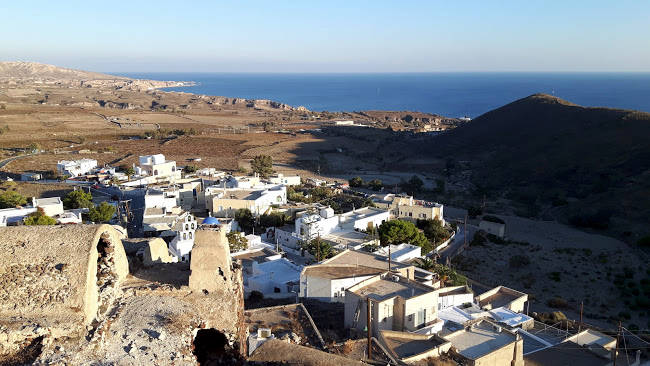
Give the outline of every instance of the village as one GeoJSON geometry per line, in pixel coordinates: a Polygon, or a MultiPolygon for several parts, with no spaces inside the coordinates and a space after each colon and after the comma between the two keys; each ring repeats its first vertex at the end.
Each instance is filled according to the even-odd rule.
{"type": "MultiPolygon", "coordinates": [[[[116,363],[231,364],[281,362],[309,363],[312,358],[329,364],[454,365],[557,365],[568,360],[577,365],[615,365],[617,358],[638,366],[645,357],[640,348],[633,352],[620,352],[619,338],[633,349],[634,335],[621,328],[615,335],[579,321],[567,319],[561,312],[538,314],[529,311],[531,298],[520,288],[488,287],[455,271],[453,258],[479,237],[506,239],[505,221],[486,214],[468,229],[466,211],[418,199],[406,190],[378,188],[357,178],[347,181],[329,181],[273,172],[272,157],[260,154],[251,160],[251,172],[228,172],[194,166],[202,158],[196,156],[182,166],[160,154],[139,156],[137,165],[116,167],[100,166],[93,158],[58,162],[55,168],[59,180],[74,189],[62,197],[23,197],[8,189],[1,198],[15,207],[0,208],[0,246],[3,250],[0,272],[16,277],[3,286],[0,313],[0,354],[27,362],[47,363],[65,359],[83,363],[101,352],[116,363]],[[13,306],[23,298],[29,298],[23,309],[13,306]],[[37,283],[25,279],[39,276],[37,283]]],[[[40,173],[23,173],[19,180],[48,184],[40,173]]],[[[415,175],[410,184],[418,185],[415,175]]]]}

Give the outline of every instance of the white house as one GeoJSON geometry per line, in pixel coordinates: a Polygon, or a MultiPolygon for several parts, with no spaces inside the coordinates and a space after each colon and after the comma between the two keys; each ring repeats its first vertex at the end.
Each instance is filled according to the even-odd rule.
{"type": "Polygon", "coordinates": [[[136,167],[136,174],[140,175],[149,176],[156,178],[181,178],[181,171],[176,168],[176,161],[166,160],[164,154],[158,154],[154,155],[139,156],[139,167],[136,167]]]}
{"type": "Polygon", "coordinates": [[[63,205],[62,201],[60,197],[42,198],[38,199],[34,197],[32,200],[32,206],[38,208],[42,208],[44,212],[47,216],[54,217],[64,213],[63,205]]]}
{"type": "Polygon", "coordinates": [[[297,296],[299,291],[299,284],[302,267],[294,264],[284,258],[273,260],[261,263],[253,267],[254,274],[248,278],[248,290],[261,292],[266,297],[271,297],[275,298],[282,297],[290,297],[297,296]]]}
{"type": "Polygon", "coordinates": [[[403,262],[407,262],[414,259],[421,258],[421,247],[405,243],[397,245],[392,245],[379,248],[379,249],[373,253],[388,257],[390,251],[390,256],[392,261],[403,262]]]}
{"type": "Polygon", "coordinates": [[[270,176],[268,179],[269,182],[273,184],[279,184],[287,186],[293,186],[300,185],[301,183],[301,177],[298,175],[290,175],[286,176],[281,173],[278,173],[278,174],[270,176]]]}
{"type": "Polygon", "coordinates": [[[68,161],[64,160],[57,163],[57,170],[60,174],[67,175],[74,177],[87,174],[97,167],[97,161],[94,159],[82,159],[74,161],[68,161]]]}
{"type": "Polygon", "coordinates": [[[240,209],[248,209],[256,216],[266,213],[275,205],[281,205],[286,204],[286,187],[281,185],[275,185],[257,189],[242,189],[236,188],[232,189],[213,186],[205,188],[205,202],[206,208],[210,211],[212,216],[219,217],[233,217],[236,211],[240,209]]]}
{"type": "MultiPolygon", "coordinates": [[[[326,239],[330,236],[338,238],[332,240],[335,244],[340,241],[345,242],[346,233],[366,230],[371,226],[376,227],[389,220],[389,212],[385,210],[367,207],[351,211],[343,214],[335,215],[333,209],[329,207],[322,206],[318,208],[318,212],[312,211],[307,211],[297,216],[293,232],[285,230],[288,228],[277,228],[275,233],[279,243],[290,248],[297,249],[300,243],[306,241],[319,237],[326,239]]],[[[357,242],[360,240],[351,240],[357,242]]]]}

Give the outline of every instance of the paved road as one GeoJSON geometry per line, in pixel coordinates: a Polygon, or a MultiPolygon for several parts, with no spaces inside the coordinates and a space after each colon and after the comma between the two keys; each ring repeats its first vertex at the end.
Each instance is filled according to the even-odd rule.
{"type": "Polygon", "coordinates": [[[25,154],[27,155],[22,155],[9,158],[0,161],[0,168],[4,167],[5,166],[11,162],[18,159],[28,157],[36,154],[25,154]]]}
{"type": "MultiPolygon", "coordinates": [[[[438,263],[445,264],[448,258],[450,260],[459,253],[465,241],[463,226],[461,223],[458,227],[459,228],[458,232],[451,243],[446,247],[439,252],[439,256],[438,263]]],[[[467,226],[468,244],[473,235],[476,229],[470,225],[467,226]]]]}

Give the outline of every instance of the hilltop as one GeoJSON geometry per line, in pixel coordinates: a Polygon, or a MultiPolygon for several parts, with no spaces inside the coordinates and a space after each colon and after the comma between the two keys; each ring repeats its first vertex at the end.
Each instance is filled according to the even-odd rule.
{"type": "Polygon", "coordinates": [[[650,203],[650,113],[617,109],[580,106],[550,95],[535,94],[486,113],[470,122],[426,142],[422,147],[429,156],[452,160],[449,165],[462,160],[471,165],[472,181],[477,187],[477,194],[491,196],[502,193],[512,200],[525,204],[533,217],[546,208],[567,220],[589,227],[603,226],[599,222],[610,216],[647,222],[647,209],[650,203]]]}
{"type": "Polygon", "coordinates": [[[130,78],[98,73],[78,70],[66,68],[45,64],[33,62],[0,62],[0,78],[15,78],[19,79],[32,78],[65,80],[126,80],[130,78]]]}

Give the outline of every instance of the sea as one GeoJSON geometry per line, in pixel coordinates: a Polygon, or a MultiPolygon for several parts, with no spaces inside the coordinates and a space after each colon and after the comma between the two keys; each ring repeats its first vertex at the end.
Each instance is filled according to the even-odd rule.
{"type": "Polygon", "coordinates": [[[450,117],[468,117],[472,118],[516,100],[537,93],[547,93],[583,106],[596,106],[637,110],[650,112],[650,73],[456,73],[314,74],[285,73],[118,73],[133,78],[197,82],[195,86],[165,89],[208,95],[255,99],[268,99],[294,106],[303,106],[314,111],[352,111],[375,110],[413,111],[432,113],[450,117]]]}

